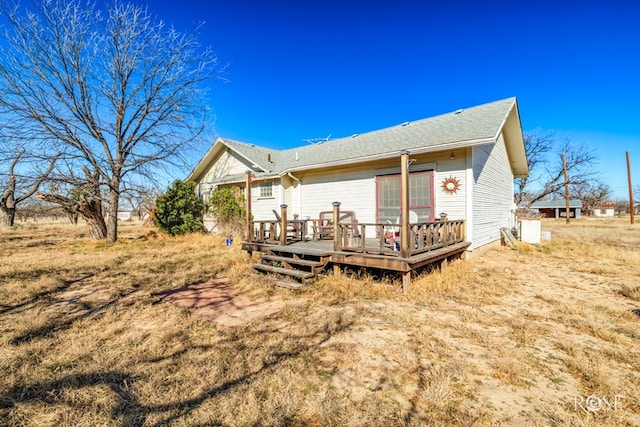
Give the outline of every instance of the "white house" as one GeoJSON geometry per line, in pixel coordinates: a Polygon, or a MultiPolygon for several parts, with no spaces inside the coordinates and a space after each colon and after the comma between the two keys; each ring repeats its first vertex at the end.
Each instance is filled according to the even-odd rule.
{"type": "Polygon", "coordinates": [[[615,217],[615,202],[602,202],[594,207],[593,211],[593,215],[597,217],[615,217]]]}
{"type": "MultiPolygon", "coordinates": [[[[410,154],[410,212],[420,222],[437,220],[443,212],[450,219],[464,219],[466,223],[466,238],[471,250],[500,240],[500,228],[514,226],[514,178],[528,176],[528,168],[516,98],[509,98],[383,129],[285,150],[279,150],[219,137],[191,173],[187,180],[197,183],[197,190],[206,203],[212,190],[219,186],[244,186],[247,172],[252,174],[251,204],[254,220],[272,220],[281,203],[288,205],[289,216],[297,215],[301,218],[317,218],[321,211],[331,210],[332,202],[340,201],[342,210],[354,211],[359,222],[370,223],[395,222],[400,214],[400,155],[404,150],[410,154]]],[[[205,218],[209,227],[213,226],[215,218],[205,218]]]]}

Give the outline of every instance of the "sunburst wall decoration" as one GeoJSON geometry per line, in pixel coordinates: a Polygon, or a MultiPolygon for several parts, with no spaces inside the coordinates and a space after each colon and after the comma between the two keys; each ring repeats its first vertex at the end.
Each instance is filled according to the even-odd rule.
{"type": "Polygon", "coordinates": [[[444,179],[441,186],[442,187],[442,191],[447,194],[450,195],[456,194],[457,192],[460,188],[460,181],[456,177],[450,176],[449,177],[444,179]]]}

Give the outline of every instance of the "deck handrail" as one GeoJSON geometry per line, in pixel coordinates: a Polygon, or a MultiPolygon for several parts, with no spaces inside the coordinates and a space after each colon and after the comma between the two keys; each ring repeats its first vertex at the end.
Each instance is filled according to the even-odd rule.
{"type": "MultiPolygon", "coordinates": [[[[356,252],[400,257],[400,224],[378,223],[348,223],[338,223],[336,240],[337,244],[336,250],[348,252],[356,252]],[[367,234],[373,228],[375,232],[367,234]]],[[[409,223],[409,239],[415,244],[409,245],[408,256],[416,255],[460,243],[465,241],[465,220],[447,220],[441,221],[414,223],[409,223]]],[[[247,242],[254,243],[261,243],[277,245],[281,245],[281,221],[275,220],[250,221],[251,233],[247,242]]],[[[299,237],[296,241],[300,241],[299,237]]]]}
{"type": "Polygon", "coordinates": [[[304,239],[307,234],[307,220],[287,220],[285,227],[286,232],[284,236],[281,231],[283,227],[283,220],[271,220],[249,221],[249,237],[246,242],[253,243],[263,243],[285,245],[294,241],[300,241],[304,239]]]}
{"type": "Polygon", "coordinates": [[[249,226],[250,234],[247,241],[253,243],[260,243],[279,244],[280,240],[280,232],[281,228],[280,221],[276,220],[265,220],[255,221],[250,221],[250,228],[249,226]]]}
{"type": "MultiPolygon", "coordinates": [[[[400,224],[367,223],[349,224],[340,223],[339,228],[339,233],[337,237],[338,249],[342,251],[387,255],[400,257],[400,224]],[[375,237],[367,237],[367,229],[375,228],[375,237]]],[[[409,245],[407,256],[415,255],[463,242],[465,241],[465,220],[447,220],[440,221],[409,224],[409,240],[414,243],[409,245]]]]}

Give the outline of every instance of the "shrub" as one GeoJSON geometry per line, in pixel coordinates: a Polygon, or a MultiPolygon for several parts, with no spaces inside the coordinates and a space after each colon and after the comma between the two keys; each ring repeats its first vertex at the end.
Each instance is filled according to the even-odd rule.
{"type": "Polygon", "coordinates": [[[193,183],[176,180],[164,195],[157,197],[154,213],[154,223],[161,230],[173,236],[181,234],[206,231],[203,221],[202,214],[204,208],[204,204],[197,196],[195,192],[195,184],[193,183]]]}
{"type": "Polygon", "coordinates": [[[220,187],[212,191],[209,201],[209,211],[215,217],[218,226],[219,232],[226,234],[240,234],[245,227],[246,205],[244,194],[241,188],[237,187],[220,187]]]}

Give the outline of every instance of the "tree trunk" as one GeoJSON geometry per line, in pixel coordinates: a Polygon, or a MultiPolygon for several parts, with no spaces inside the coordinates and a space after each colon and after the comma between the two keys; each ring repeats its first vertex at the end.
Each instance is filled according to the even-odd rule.
{"type": "Polygon", "coordinates": [[[67,216],[71,224],[76,225],[77,225],[79,216],[77,212],[67,212],[67,216]]]}
{"type": "Polygon", "coordinates": [[[88,225],[90,233],[94,241],[103,240],[107,237],[107,226],[103,217],[100,203],[82,201],[79,205],[79,211],[88,225]]]}
{"type": "Polygon", "coordinates": [[[0,206],[0,228],[9,228],[14,225],[15,215],[15,208],[8,208],[4,206],[0,206]]]}
{"type": "Polygon", "coordinates": [[[65,197],[57,195],[37,193],[36,197],[42,200],[61,205],[69,212],[76,212],[83,217],[88,226],[91,237],[96,241],[105,239],[107,235],[107,227],[102,212],[102,205],[99,199],[89,197],[88,199],[84,198],[77,202],[65,197]]]}
{"type": "Polygon", "coordinates": [[[119,180],[113,179],[111,183],[111,187],[109,195],[109,206],[107,227],[106,244],[114,244],[117,240],[118,219],[117,214],[118,214],[119,200],[119,180]]]}
{"type": "Polygon", "coordinates": [[[4,194],[0,195],[0,227],[7,228],[14,226],[15,212],[15,207],[16,203],[15,198],[16,182],[16,178],[13,172],[13,164],[9,171],[9,178],[6,190],[4,194]]]}

